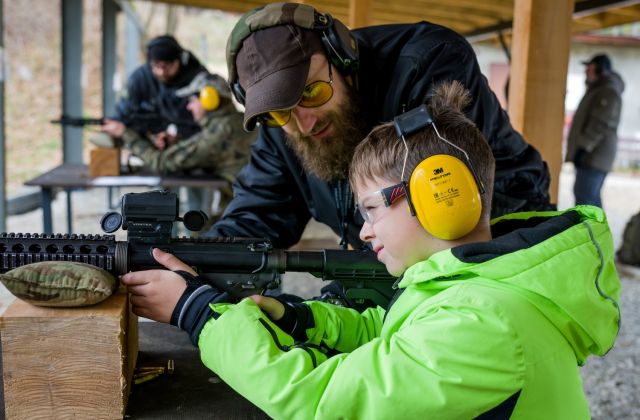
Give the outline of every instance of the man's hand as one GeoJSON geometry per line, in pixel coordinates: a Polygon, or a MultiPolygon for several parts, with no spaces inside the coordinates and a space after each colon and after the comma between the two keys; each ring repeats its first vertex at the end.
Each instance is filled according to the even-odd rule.
{"type": "Polygon", "coordinates": [[[177,139],[176,137],[165,131],[158,133],[153,137],[153,142],[156,148],[160,150],[163,150],[172,145],[176,143],[177,139]]]}
{"type": "Polygon", "coordinates": [[[172,313],[187,286],[184,279],[172,271],[181,270],[196,275],[194,270],[173,255],[156,248],[152,250],[155,260],[169,270],[156,269],[129,273],[122,276],[121,280],[131,294],[131,301],[133,312],[139,316],[166,323],[170,321],[172,313]]]}
{"type": "Polygon", "coordinates": [[[253,300],[269,317],[272,321],[276,321],[280,320],[283,316],[285,311],[284,305],[276,299],[269,297],[258,295],[253,295],[248,298],[253,300]]]}
{"type": "Polygon", "coordinates": [[[126,127],[122,122],[115,120],[105,118],[104,124],[102,125],[101,130],[106,133],[114,137],[119,138],[124,134],[126,127]]]}

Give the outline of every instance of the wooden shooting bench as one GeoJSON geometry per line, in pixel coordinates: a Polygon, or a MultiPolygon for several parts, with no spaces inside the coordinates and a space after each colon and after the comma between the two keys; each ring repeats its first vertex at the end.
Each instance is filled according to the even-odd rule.
{"type": "Polygon", "coordinates": [[[34,306],[17,299],[7,308],[0,318],[3,384],[0,388],[0,417],[13,420],[50,419],[135,419],[148,420],[205,418],[230,420],[269,419],[266,414],[235,392],[202,364],[197,348],[192,345],[186,333],[170,325],[139,319],[130,312],[126,294],[121,291],[98,305],[78,308],[47,308],[34,306]],[[139,367],[165,367],[165,372],[142,383],[133,383],[132,372],[135,365],[139,367]],[[173,367],[172,372],[167,369],[170,360],[173,367]]]}
{"type": "Polygon", "coordinates": [[[95,188],[132,187],[167,188],[186,186],[187,187],[197,187],[213,189],[219,189],[229,185],[228,181],[209,177],[180,176],[137,174],[127,174],[115,176],[101,176],[93,177],[89,176],[89,167],[84,164],[65,163],[50,170],[26,182],[25,185],[41,187],[43,218],[43,225],[44,233],[53,234],[52,217],[52,210],[53,190],[60,187],[66,191],[67,205],[67,233],[72,233],[72,209],[71,194],[73,190],[95,188]]]}

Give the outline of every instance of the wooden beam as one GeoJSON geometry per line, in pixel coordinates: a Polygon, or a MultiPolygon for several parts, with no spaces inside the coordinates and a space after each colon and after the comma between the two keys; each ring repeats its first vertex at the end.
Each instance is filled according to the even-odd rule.
{"type": "MultiPolygon", "coordinates": [[[[301,3],[308,4],[323,12],[327,12],[352,28],[371,25],[414,22],[420,20],[428,20],[448,27],[466,36],[470,42],[477,42],[496,37],[498,32],[507,33],[511,31],[514,0],[450,0],[446,2],[439,0],[397,0],[391,1],[375,0],[295,0],[301,3]]],[[[574,32],[585,31],[637,21],[640,0],[576,0],[574,12],[574,32]]],[[[222,10],[233,13],[243,13],[265,4],[276,2],[282,0],[152,0],[161,3],[222,10]]]]}
{"type": "Polygon", "coordinates": [[[419,0],[410,2],[413,4],[418,4],[426,8],[448,6],[459,8],[460,7],[469,7],[478,11],[485,11],[497,15],[502,15],[506,14],[511,16],[513,9],[513,0],[492,0],[488,1],[468,0],[451,0],[444,2],[441,0],[419,0]]]}
{"type": "Polygon", "coordinates": [[[509,113],[514,128],[522,133],[526,141],[535,146],[549,166],[551,177],[550,193],[552,202],[557,203],[559,179],[562,162],[562,145],[564,118],[564,104],[571,36],[571,25],[574,1],[540,0],[515,0],[514,21],[509,98],[509,113]]]}
{"type": "MultiPolygon", "coordinates": [[[[378,5],[373,7],[373,14],[376,19],[383,19],[397,22],[413,22],[425,20],[443,25],[459,31],[469,31],[477,28],[481,28],[494,25],[501,21],[501,17],[497,15],[475,14],[469,10],[451,8],[447,9],[440,7],[429,8],[425,9],[416,5],[412,6],[397,4],[393,5],[378,5]]],[[[510,14],[505,19],[511,19],[510,14]]]]}
{"type": "Polygon", "coordinates": [[[373,9],[378,13],[392,12],[403,15],[406,21],[414,21],[422,17],[431,18],[436,17],[461,21],[465,19],[470,19],[474,21],[474,26],[482,25],[486,26],[494,24],[497,21],[511,19],[511,12],[502,14],[469,7],[458,6],[451,4],[442,4],[430,7],[425,7],[419,2],[413,3],[394,3],[388,4],[380,3],[374,4],[373,9]]]}
{"type": "Polygon", "coordinates": [[[369,26],[372,24],[372,0],[349,0],[349,16],[347,25],[351,28],[357,28],[369,26]]]}
{"type": "Polygon", "coordinates": [[[450,28],[459,32],[469,32],[478,28],[484,27],[487,25],[482,25],[472,19],[466,19],[462,18],[458,19],[454,19],[449,17],[436,16],[431,14],[421,13],[411,14],[412,18],[407,17],[406,11],[392,11],[394,10],[380,11],[374,10],[374,21],[379,22],[398,23],[402,22],[407,23],[416,22],[424,20],[450,28]]]}

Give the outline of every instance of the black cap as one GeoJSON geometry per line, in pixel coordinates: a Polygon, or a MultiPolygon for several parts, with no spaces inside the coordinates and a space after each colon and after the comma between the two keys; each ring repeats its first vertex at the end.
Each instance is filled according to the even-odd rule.
{"type": "Polygon", "coordinates": [[[174,37],[170,35],[163,35],[152,39],[147,45],[147,61],[173,61],[180,60],[183,49],[174,37]]]}
{"type": "Polygon", "coordinates": [[[611,71],[612,67],[610,58],[605,54],[599,54],[594,56],[588,61],[583,61],[582,64],[587,65],[591,64],[595,64],[600,72],[611,71]]]}

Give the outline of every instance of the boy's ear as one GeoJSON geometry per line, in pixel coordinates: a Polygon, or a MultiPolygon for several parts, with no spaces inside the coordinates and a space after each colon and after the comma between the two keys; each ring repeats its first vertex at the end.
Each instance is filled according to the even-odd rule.
{"type": "Polygon", "coordinates": [[[416,166],[410,178],[409,189],[416,216],[426,231],[435,237],[446,240],[453,240],[458,239],[470,233],[476,226],[480,219],[482,208],[480,191],[473,175],[465,163],[456,157],[449,155],[440,154],[431,156],[416,166]]]}

